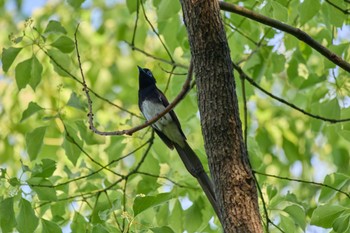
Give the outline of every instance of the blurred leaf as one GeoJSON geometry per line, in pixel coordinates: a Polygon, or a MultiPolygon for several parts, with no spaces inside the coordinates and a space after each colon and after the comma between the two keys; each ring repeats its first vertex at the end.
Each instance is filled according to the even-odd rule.
{"type": "Polygon", "coordinates": [[[30,202],[25,199],[21,198],[19,202],[19,213],[17,217],[17,230],[21,233],[31,233],[35,232],[36,227],[37,228],[39,220],[35,214],[30,202]]]}
{"type": "Polygon", "coordinates": [[[32,59],[30,78],[29,84],[35,92],[36,87],[37,87],[41,80],[43,68],[42,64],[39,61],[36,57],[33,54],[32,59]]]}
{"type": "Polygon", "coordinates": [[[44,178],[36,177],[32,177],[27,180],[27,183],[32,186],[31,187],[37,194],[39,199],[43,201],[53,201],[57,200],[56,191],[54,187],[49,187],[53,185],[52,184],[50,181],[44,178]]]}
{"type": "Polygon", "coordinates": [[[46,130],[46,126],[45,126],[34,129],[32,132],[26,134],[26,139],[27,151],[31,161],[35,159],[38,155],[41,149],[43,144],[43,140],[45,135],[46,130]]]}
{"type": "Polygon", "coordinates": [[[271,2],[273,9],[273,16],[274,18],[283,22],[287,22],[288,20],[288,12],[287,8],[276,1],[271,1],[271,2]]]}
{"type": "Polygon", "coordinates": [[[299,8],[300,18],[300,24],[302,25],[306,23],[307,22],[319,12],[321,6],[320,1],[309,0],[305,0],[300,4],[299,8]]]}
{"type": "Polygon", "coordinates": [[[63,144],[63,147],[68,158],[72,163],[74,165],[76,165],[76,163],[81,153],[81,151],[79,147],[83,147],[83,143],[77,134],[78,132],[72,127],[68,125],[66,127],[67,132],[66,132],[63,144]]]}
{"type": "Polygon", "coordinates": [[[65,53],[69,53],[73,51],[75,47],[74,41],[68,37],[66,36],[62,36],[57,39],[57,40],[52,43],[52,46],[58,49],[62,52],[65,53]]]}
{"type": "Polygon", "coordinates": [[[333,225],[333,229],[337,232],[342,233],[349,232],[350,230],[350,211],[349,209],[346,211],[334,221],[333,225]]]}
{"type": "Polygon", "coordinates": [[[175,233],[171,228],[167,226],[162,226],[164,227],[160,227],[150,228],[150,230],[151,230],[155,233],[175,233]]]}
{"type": "Polygon", "coordinates": [[[41,219],[41,223],[43,228],[42,233],[61,233],[62,231],[60,227],[55,223],[54,222],[43,219],[41,219]]]}
{"type": "Polygon", "coordinates": [[[94,226],[92,230],[92,233],[108,233],[111,232],[107,230],[103,225],[99,224],[98,224],[94,226]]]}
{"type": "Polygon", "coordinates": [[[86,107],[86,106],[85,102],[81,101],[75,92],[72,92],[67,104],[67,105],[83,111],[85,111],[86,107]]]}
{"type": "MultiPolygon", "coordinates": [[[[332,173],[334,174],[330,174],[325,177],[323,184],[328,185],[334,188],[341,190],[348,181],[349,183],[350,177],[344,174],[336,173],[332,173]]],[[[319,201],[322,203],[326,203],[330,201],[330,199],[334,197],[335,195],[339,193],[338,191],[331,189],[327,187],[322,187],[321,192],[319,197],[319,201]]]]}
{"type": "Polygon", "coordinates": [[[50,20],[44,32],[45,33],[61,33],[65,34],[67,33],[65,29],[61,24],[59,21],[51,20],[50,20]]]}
{"type": "Polygon", "coordinates": [[[11,186],[15,187],[20,185],[20,181],[15,177],[11,178],[8,180],[8,181],[11,186]]]}
{"type": "Polygon", "coordinates": [[[17,86],[19,90],[23,89],[29,83],[31,76],[30,77],[32,66],[32,59],[30,58],[18,64],[15,69],[15,75],[17,86]]]}
{"type": "Polygon", "coordinates": [[[317,207],[312,214],[311,219],[311,224],[314,225],[327,228],[331,228],[334,221],[341,213],[345,211],[346,208],[341,206],[329,204],[325,204],[317,207]]]}
{"type": "Polygon", "coordinates": [[[16,226],[16,222],[13,204],[13,197],[9,198],[7,198],[2,200],[0,203],[0,224],[2,232],[6,233],[9,232],[13,232],[13,228],[16,226]]]}
{"type": "Polygon", "coordinates": [[[72,232],[86,232],[87,226],[88,223],[87,223],[82,215],[77,212],[75,212],[73,220],[71,225],[70,226],[72,232]]]}
{"type": "Polygon", "coordinates": [[[2,55],[2,68],[4,72],[7,72],[15,59],[20,51],[22,50],[22,48],[18,48],[10,47],[7,49],[3,48],[2,55]]]}
{"type": "Polygon", "coordinates": [[[161,193],[155,196],[147,196],[143,197],[139,196],[135,198],[133,206],[134,215],[136,218],[136,216],[144,211],[149,208],[154,207],[168,201],[173,198],[173,195],[170,193],[161,193]]]}
{"type": "Polygon", "coordinates": [[[16,82],[19,90],[23,89],[28,83],[32,88],[34,91],[39,83],[40,83],[41,79],[41,75],[43,68],[37,58],[33,55],[32,57],[18,64],[15,69],[16,82]]]}
{"type": "Polygon", "coordinates": [[[22,122],[34,114],[41,110],[43,110],[43,108],[38,105],[38,104],[34,102],[30,102],[28,105],[27,109],[22,113],[22,117],[20,121],[21,122],[22,122]]]}
{"type": "Polygon", "coordinates": [[[68,55],[61,52],[61,51],[54,49],[50,49],[49,48],[48,53],[50,57],[50,61],[53,66],[55,71],[61,76],[66,77],[70,75],[66,73],[69,72],[71,63],[68,55]]]}
{"type": "Polygon", "coordinates": [[[167,0],[162,0],[159,5],[159,7],[157,11],[158,16],[158,20],[161,21],[165,20],[172,17],[173,16],[178,13],[181,8],[180,2],[179,1],[167,0]]]}
{"type": "Polygon", "coordinates": [[[48,177],[52,176],[52,175],[56,169],[56,162],[50,159],[43,159],[42,162],[42,164],[36,164],[36,165],[33,170],[32,175],[34,177],[48,177]]]}
{"type": "Polygon", "coordinates": [[[74,8],[78,8],[81,7],[82,3],[86,2],[84,1],[86,0],[67,0],[67,1],[69,4],[70,5],[74,8]]]}
{"type": "Polygon", "coordinates": [[[136,11],[137,10],[137,6],[138,2],[137,0],[126,0],[126,4],[128,9],[130,13],[130,14],[136,11]]]}
{"type": "Polygon", "coordinates": [[[283,210],[286,212],[290,215],[290,219],[292,219],[297,226],[299,226],[304,232],[306,225],[305,211],[301,206],[293,204],[293,205],[288,206],[283,210]]]}

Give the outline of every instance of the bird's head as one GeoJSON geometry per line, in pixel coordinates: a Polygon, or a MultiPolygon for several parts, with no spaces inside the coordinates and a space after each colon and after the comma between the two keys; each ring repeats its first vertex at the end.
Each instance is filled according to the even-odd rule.
{"type": "Polygon", "coordinates": [[[142,68],[138,66],[139,74],[139,87],[140,89],[145,88],[149,86],[157,84],[156,83],[156,81],[152,73],[149,69],[145,68],[142,68]]]}

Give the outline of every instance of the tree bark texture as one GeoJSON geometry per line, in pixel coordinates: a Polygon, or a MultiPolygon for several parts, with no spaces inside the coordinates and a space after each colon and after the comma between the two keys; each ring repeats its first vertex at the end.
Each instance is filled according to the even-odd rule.
{"type": "Polygon", "coordinates": [[[219,205],[224,232],[262,232],[261,220],[258,205],[257,191],[243,140],[241,124],[239,117],[238,103],[235,91],[235,84],[229,48],[220,14],[220,8],[217,0],[181,0],[184,19],[187,28],[198,92],[198,101],[201,120],[201,125],[210,169],[215,186],[216,197],[219,205]]]}

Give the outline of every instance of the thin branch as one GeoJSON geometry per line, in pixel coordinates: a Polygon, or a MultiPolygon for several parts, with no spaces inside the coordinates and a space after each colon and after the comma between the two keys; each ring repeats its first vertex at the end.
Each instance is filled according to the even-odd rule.
{"type": "Polygon", "coordinates": [[[154,33],[155,33],[162,45],[166,51],[166,52],[168,55],[172,63],[173,62],[174,64],[174,60],[169,50],[161,38],[158,32],[157,32],[152,24],[148,18],[144,8],[144,6],[141,1],[141,8],[142,8],[145,19],[152,29],[154,33]]]}
{"type": "Polygon", "coordinates": [[[285,177],[269,174],[264,173],[257,171],[254,170],[253,172],[256,174],[257,174],[261,175],[278,179],[291,181],[296,182],[309,184],[317,186],[325,187],[333,190],[343,194],[349,198],[350,200],[350,193],[348,193],[339,189],[326,184],[312,181],[308,181],[304,180],[291,178],[287,177],[285,177]]]}
{"type": "Polygon", "coordinates": [[[276,100],[306,115],[315,119],[321,120],[332,123],[337,123],[346,122],[350,121],[350,118],[342,119],[333,119],[324,117],[314,114],[308,112],[285,100],[272,94],[261,87],[250,77],[246,74],[244,72],[237,64],[233,63],[232,62],[234,69],[236,69],[240,75],[255,87],[267,95],[276,100]]]}
{"type": "Polygon", "coordinates": [[[136,17],[135,21],[133,33],[132,40],[131,44],[134,45],[136,34],[137,27],[138,23],[139,15],[139,4],[140,4],[139,0],[135,0],[137,1],[137,4],[136,17]]]}
{"type": "Polygon", "coordinates": [[[192,189],[200,189],[198,188],[193,187],[189,186],[186,186],[179,183],[165,176],[162,176],[149,173],[140,171],[136,171],[138,172],[135,172],[135,174],[139,174],[152,177],[155,178],[157,178],[164,179],[181,188],[192,189]]]}
{"type": "Polygon", "coordinates": [[[139,52],[155,60],[161,61],[161,62],[169,64],[173,66],[180,67],[186,69],[188,69],[188,66],[181,64],[177,63],[174,61],[170,61],[163,58],[157,57],[141,49],[130,43],[126,41],[123,42],[127,43],[130,47],[131,49],[139,52]]]}
{"type": "Polygon", "coordinates": [[[189,86],[191,81],[193,70],[193,66],[191,61],[189,69],[187,78],[183,86],[181,91],[175,99],[165,108],[163,112],[160,113],[154,117],[150,120],[145,122],[145,123],[127,130],[110,131],[106,132],[100,131],[95,128],[93,118],[92,100],[89,94],[89,90],[87,86],[84,74],[82,68],[76,37],[77,29],[75,35],[75,40],[76,48],[78,59],[79,66],[82,78],[83,91],[85,92],[88,102],[88,107],[89,111],[88,114],[89,128],[95,133],[101,135],[110,135],[108,136],[117,135],[131,135],[136,132],[152,124],[158,120],[170,111],[182,100],[189,90],[189,86]]]}
{"type": "Polygon", "coordinates": [[[257,13],[243,7],[238,6],[230,3],[219,1],[221,10],[222,10],[238,14],[244,16],[253,20],[275,28],[286,32],[294,36],[300,40],[304,42],[313,48],[320,53],[330,61],[335,64],[344,69],[345,71],[350,72],[350,64],[336,54],[332,52],[322,45],[315,40],[305,32],[298,28],[293,27],[289,25],[257,13]]]}
{"type": "Polygon", "coordinates": [[[350,14],[350,9],[343,9],[334,3],[328,0],[325,0],[325,2],[326,2],[338,10],[345,14],[350,14]]]}

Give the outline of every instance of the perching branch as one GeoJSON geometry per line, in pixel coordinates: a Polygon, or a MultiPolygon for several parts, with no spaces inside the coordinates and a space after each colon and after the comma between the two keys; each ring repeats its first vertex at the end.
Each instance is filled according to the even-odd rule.
{"type": "Polygon", "coordinates": [[[188,72],[187,78],[183,86],[181,91],[175,99],[165,108],[163,112],[159,113],[158,115],[154,117],[150,120],[138,126],[134,127],[130,129],[114,131],[101,131],[95,128],[94,124],[93,117],[92,101],[89,93],[89,89],[86,83],[84,72],[83,72],[77,40],[78,26],[74,34],[75,38],[75,45],[77,54],[78,62],[82,78],[83,91],[85,92],[88,102],[88,117],[89,127],[93,132],[97,134],[106,136],[119,135],[131,135],[136,132],[152,124],[158,120],[174,108],[184,97],[188,92],[192,76],[193,70],[192,61],[190,65],[188,72]]]}

